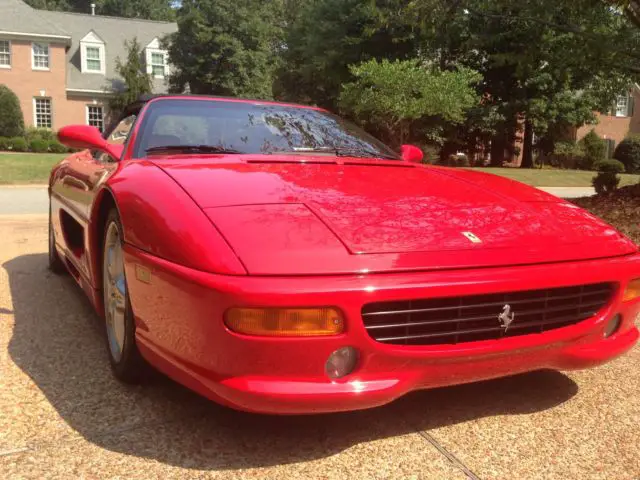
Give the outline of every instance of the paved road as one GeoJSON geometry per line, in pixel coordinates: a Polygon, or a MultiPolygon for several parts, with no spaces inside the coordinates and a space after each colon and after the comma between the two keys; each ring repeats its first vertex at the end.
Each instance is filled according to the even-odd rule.
{"type": "Polygon", "coordinates": [[[48,210],[47,186],[0,186],[0,215],[31,214],[46,214],[48,210]]]}
{"type": "MultiPolygon", "coordinates": [[[[48,209],[48,205],[47,190],[46,186],[12,187],[0,186],[0,215],[31,214],[36,214],[47,213],[48,209]]],[[[579,187],[539,187],[543,190],[563,198],[574,198],[593,195],[595,193],[592,187],[583,188],[579,187]]]]}
{"type": "Polygon", "coordinates": [[[125,387],[110,376],[100,323],[80,291],[68,277],[53,276],[46,269],[47,215],[0,216],[0,479],[77,478],[137,478],[396,479],[575,479],[630,480],[640,478],[640,346],[614,362],[592,370],[562,373],[546,371],[497,380],[412,394],[384,407],[362,412],[302,417],[271,417],[238,413],[219,407],[160,377],[144,387],[125,387]]]}

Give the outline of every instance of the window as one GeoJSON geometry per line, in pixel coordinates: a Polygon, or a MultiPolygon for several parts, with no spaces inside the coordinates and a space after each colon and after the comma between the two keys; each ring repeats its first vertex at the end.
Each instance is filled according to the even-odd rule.
{"type": "Polygon", "coordinates": [[[52,129],[52,119],[51,98],[34,98],[34,114],[35,126],[38,128],[45,128],[52,129]]]}
{"type": "Polygon", "coordinates": [[[85,51],[86,65],[86,69],[89,71],[95,71],[100,72],[102,69],[101,65],[101,61],[100,48],[96,46],[87,46],[85,51]]]}
{"type": "Polygon", "coordinates": [[[158,52],[151,52],[151,63],[152,75],[155,77],[165,77],[165,57],[164,53],[158,52]]]}
{"type": "Polygon", "coordinates": [[[359,128],[337,116],[324,111],[280,105],[267,105],[221,101],[165,99],[149,104],[137,134],[134,155],[137,159],[147,157],[146,149],[170,145],[195,146],[203,145],[227,149],[246,154],[260,154],[281,153],[293,155],[307,155],[311,152],[335,154],[336,150],[345,155],[360,157],[375,157],[398,159],[398,154],[359,128]]]}
{"type": "Polygon", "coordinates": [[[6,68],[11,67],[11,45],[10,41],[6,40],[0,40],[0,68],[6,68]]]}
{"type": "Polygon", "coordinates": [[[97,128],[102,132],[104,128],[104,120],[103,107],[99,105],[87,105],[87,125],[93,126],[97,128]]]}
{"type": "Polygon", "coordinates": [[[631,116],[631,107],[630,109],[631,100],[629,94],[618,96],[616,101],[615,116],[620,117],[626,117],[631,116]]]}
{"type": "Polygon", "coordinates": [[[32,65],[33,69],[48,70],[50,62],[49,61],[49,45],[40,43],[32,43],[32,65]]]}

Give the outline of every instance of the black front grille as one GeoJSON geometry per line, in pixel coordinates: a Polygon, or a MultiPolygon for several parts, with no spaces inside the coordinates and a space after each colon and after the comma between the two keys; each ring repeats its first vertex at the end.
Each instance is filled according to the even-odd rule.
{"type": "Polygon", "coordinates": [[[379,302],[365,305],[361,310],[365,327],[371,337],[378,341],[390,344],[419,345],[454,344],[539,333],[575,324],[592,317],[610,302],[615,290],[615,283],[600,283],[587,285],[483,295],[421,299],[405,301],[379,302]],[[499,317],[504,310],[508,304],[513,315],[513,322],[505,329],[499,317]]]}

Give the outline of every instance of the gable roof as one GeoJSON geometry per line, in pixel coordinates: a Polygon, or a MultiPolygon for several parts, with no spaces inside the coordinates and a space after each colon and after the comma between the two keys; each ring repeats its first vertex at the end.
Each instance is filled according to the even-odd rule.
{"type": "MultiPolygon", "coordinates": [[[[123,81],[115,74],[116,58],[125,59],[127,52],[123,42],[137,38],[142,49],[156,37],[161,38],[168,34],[177,31],[177,24],[173,23],[85,14],[39,10],[38,13],[47,21],[57,25],[71,36],[71,45],[67,52],[67,88],[74,90],[87,90],[102,91],[108,88],[119,90],[123,89],[123,81]],[[80,41],[92,31],[104,42],[106,57],[106,75],[81,73],[81,62],[80,41]]],[[[163,92],[167,90],[164,79],[153,79],[154,87],[154,92],[163,92]]]]}
{"type": "Polygon", "coordinates": [[[0,33],[24,35],[28,35],[53,38],[59,37],[60,41],[66,42],[70,41],[69,34],[57,25],[40,15],[41,11],[32,8],[21,0],[0,0],[0,33]]]}

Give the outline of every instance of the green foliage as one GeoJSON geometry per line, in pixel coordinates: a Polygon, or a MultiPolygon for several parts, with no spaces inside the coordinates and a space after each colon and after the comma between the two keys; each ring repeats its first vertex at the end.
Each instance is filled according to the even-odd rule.
{"type": "Polygon", "coordinates": [[[109,110],[114,113],[119,113],[129,104],[137,100],[141,94],[152,93],[152,86],[151,77],[146,72],[145,67],[142,62],[142,49],[137,39],[135,38],[131,41],[125,41],[124,44],[127,51],[127,55],[125,60],[118,58],[116,60],[116,73],[124,80],[125,86],[125,90],[117,92],[109,99],[109,110]]]}
{"type": "Polygon", "coordinates": [[[341,109],[363,123],[372,123],[384,126],[390,139],[397,138],[400,144],[404,143],[409,136],[413,124],[428,117],[437,117],[442,123],[463,123],[466,110],[479,102],[472,85],[481,79],[476,73],[466,69],[454,71],[441,71],[435,68],[425,66],[416,60],[401,61],[371,60],[351,67],[350,71],[355,80],[343,86],[339,99],[341,109]]]}
{"type": "Polygon", "coordinates": [[[640,135],[636,134],[628,136],[621,142],[617,146],[614,153],[614,158],[622,162],[624,165],[628,173],[640,173],[640,135]]]}
{"type": "Polygon", "coordinates": [[[560,168],[574,169],[584,163],[585,150],[582,144],[570,141],[563,141],[555,143],[554,150],[549,163],[553,166],[560,168]]]}
{"type": "Polygon", "coordinates": [[[258,0],[183,0],[178,11],[178,31],[167,39],[169,55],[172,66],[170,82],[172,92],[181,92],[188,88],[192,93],[261,98],[272,98],[273,75],[277,65],[277,52],[282,46],[282,29],[279,23],[281,2],[265,2],[258,0]]]}
{"type": "Polygon", "coordinates": [[[338,105],[338,99],[342,85],[353,80],[349,67],[373,59],[406,59],[417,58],[416,45],[412,37],[413,24],[417,19],[405,15],[403,5],[408,2],[399,0],[318,0],[301,2],[297,15],[293,16],[286,32],[285,43],[287,47],[282,53],[283,65],[279,70],[275,88],[277,96],[283,99],[317,104],[334,110],[338,105]]]}
{"type": "Polygon", "coordinates": [[[24,129],[24,124],[23,115],[18,98],[13,91],[9,89],[6,85],[0,85],[0,136],[11,137],[23,135],[24,129]]]}
{"type": "Polygon", "coordinates": [[[19,152],[26,152],[28,148],[28,146],[27,141],[22,137],[15,137],[10,139],[10,142],[9,147],[12,151],[19,152]]]}
{"type": "Polygon", "coordinates": [[[25,134],[25,138],[28,144],[35,139],[43,139],[49,141],[55,139],[56,137],[55,133],[52,130],[43,128],[38,128],[31,126],[26,129],[25,134]]]}
{"type": "Polygon", "coordinates": [[[28,142],[29,150],[36,153],[44,153],[48,151],[49,145],[49,141],[41,138],[34,138],[28,142]]]}
{"type": "Polygon", "coordinates": [[[24,0],[34,8],[61,11],[68,11],[89,14],[91,11],[90,3],[96,3],[96,13],[99,15],[106,15],[135,18],[170,21],[175,20],[175,9],[171,6],[175,3],[171,0],[94,0],[90,2],[86,0],[24,0]]]}
{"type": "Polygon", "coordinates": [[[606,194],[615,191],[618,187],[620,180],[616,173],[610,172],[600,172],[597,176],[593,177],[592,182],[597,194],[606,194]]]}
{"type": "Polygon", "coordinates": [[[10,145],[11,143],[9,138],[5,137],[0,137],[0,151],[4,151],[9,150],[10,145]]]}
{"type": "Polygon", "coordinates": [[[582,160],[578,165],[579,168],[587,170],[592,170],[595,163],[604,160],[606,156],[606,142],[596,134],[594,130],[592,130],[580,140],[580,144],[584,150],[584,156],[582,160]]]}
{"type": "Polygon", "coordinates": [[[68,148],[57,140],[53,139],[48,142],[48,150],[52,153],[66,153],[68,150],[68,148]]]}
{"type": "Polygon", "coordinates": [[[462,154],[458,153],[459,154],[454,154],[450,155],[443,161],[439,161],[438,164],[440,165],[452,167],[470,167],[471,165],[470,161],[466,154],[462,154]]]}
{"type": "Polygon", "coordinates": [[[625,165],[621,162],[617,160],[613,159],[605,159],[599,161],[594,164],[594,169],[599,172],[610,173],[625,173],[625,165]]]}

